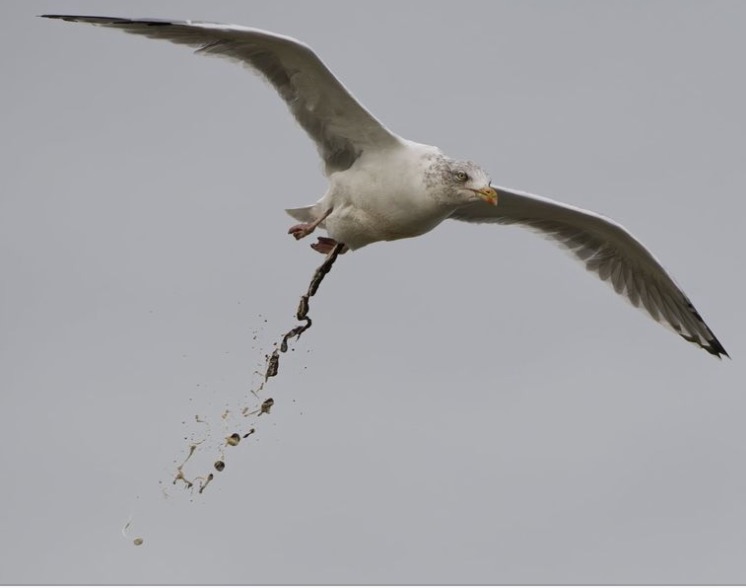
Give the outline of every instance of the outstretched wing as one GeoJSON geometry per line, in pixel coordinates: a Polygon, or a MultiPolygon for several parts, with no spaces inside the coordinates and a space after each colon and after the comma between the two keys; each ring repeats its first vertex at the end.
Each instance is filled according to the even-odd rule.
{"type": "Polygon", "coordinates": [[[65,15],[42,15],[46,18],[87,23],[190,46],[199,54],[225,57],[248,66],[269,81],[285,101],[298,122],[316,143],[320,154],[325,163],[327,174],[349,168],[364,149],[384,149],[399,143],[399,138],[384,127],[351,95],[309,47],[292,38],[246,27],[197,22],[65,15]]]}
{"type": "Polygon", "coordinates": [[[644,308],[653,319],[671,328],[685,339],[698,345],[717,357],[728,354],[687,297],[650,252],[620,225],[597,214],[534,195],[496,187],[498,194],[498,206],[481,202],[465,205],[451,215],[453,219],[478,223],[491,222],[505,224],[518,224],[535,230],[552,239],[567,249],[591,271],[597,274],[602,280],[610,282],[616,292],[624,296],[636,307],[644,308]]]}

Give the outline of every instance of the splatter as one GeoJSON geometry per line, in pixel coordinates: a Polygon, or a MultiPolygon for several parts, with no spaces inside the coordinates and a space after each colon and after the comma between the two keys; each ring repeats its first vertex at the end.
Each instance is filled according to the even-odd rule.
{"type": "MultiPolygon", "coordinates": [[[[258,388],[250,390],[260,400],[260,394],[269,380],[278,375],[280,367],[280,355],[291,349],[290,345],[292,341],[297,341],[313,324],[308,314],[310,310],[310,298],[316,294],[323,279],[329,272],[337,257],[344,250],[344,245],[338,244],[333,248],[324,261],[316,270],[313,275],[306,292],[301,297],[296,310],[295,318],[302,322],[286,332],[275,346],[271,354],[266,356],[266,366],[263,374],[256,373],[264,378],[258,388]]],[[[196,413],[194,419],[196,423],[205,424],[207,428],[207,438],[190,445],[188,454],[182,463],[178,465],[172,484],[182,482],[187,490],[193,490],[198,481],[198,493],[202,494],[215,477],[211,471],[207,476],[197,476],[190,480],[184,473],[184,466],[194,454],[199,444],[210,437],[210,423],[196,413]]],[[[247,405],[239,411],[243,417],[269,414],[275,402],[271,397],[263,400],[258,408],[253,410],[247,405]]],[[[241,440],[253,435],[256,431],[253,427],[243,435],[235,432],[225,437],[225,446],[237,447],[241,440]]],[[[216,472],[221,472],[226,468],[225,456],[221,447],[217,460],[213,462],[212,467],[216,472]]],[[[226,429],[232,416],[231,410],[227,409],[220,415],[226,429]]],[[[258,337],[254,331],[254,341],[258,337]]]]}
{"type": "Polygon", "coordinates": [[[194,486],[193,481],[187,479],[184,474],[183,469],[185,465],[193,455],[199,444],[195,443],[190,445],[189,452],[187,456],[181,464],[177,467],[177,471],[174,478],[172,482],[175,485],[178,481],[182,481],[187,489],[190,489],[194,486]]]}
{"type": "Polygon", "coordinates": [[[262,402],[259,412],[257,416],[261,416],[263,414],[269,414],[271,409],[274,404],[274,402],[273,398],[269,398],[262,402]]]}
{"type": "Polygon", "coordinates": [[[201,479],[200,483],[199,494],[202,494],[203,492],[207,487],[210,482],[214,479],[214,476],[211,472],[204,481],[204,483],[201,479]]]}
{"type": "MultiPolygon", "coordinates": [[[[128,540],[128,536],[127,532],[130,527],[132,523],[132,517],[131,514],[126,523],[122,529],[122,535],[128,540]]],[[[133,544],[136,546],[142,545],[143,541],[142,537],[137,537],[133,540],[133,544]]]]}
{"type": "Polygon", "coordinates": [[[265,375],[265,382],[270,378],[276,376],[279,370],[279,352],[276,348],[275,350],[268,359],[268,363],[265,375]]]}

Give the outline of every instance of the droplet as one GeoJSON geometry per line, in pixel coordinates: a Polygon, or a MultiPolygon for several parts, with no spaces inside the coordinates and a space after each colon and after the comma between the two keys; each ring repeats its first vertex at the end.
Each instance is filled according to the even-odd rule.
{"type": "Polygon", "coordinates": [[[265,414],[265,413],[269,414],[272,407],[275,401],[271,398],[269,398],[262,402],[259,413],[259,415],[265,414]]]}

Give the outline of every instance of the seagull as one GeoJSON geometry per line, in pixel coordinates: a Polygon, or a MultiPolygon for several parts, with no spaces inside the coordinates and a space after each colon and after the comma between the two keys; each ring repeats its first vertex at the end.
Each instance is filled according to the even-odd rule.
{"type": "Polygon", "coordinates": [[[204,22],[47,14],[42,17],[91,24],[193,47],[197,54],[226,58],[248,67],[272,85],[306,133],[315,142],[330,186],[324,196],[312,205],[286,210],[297,222],[288,232],[299,240],[322,228],[328,233],[310,246],[324,255],[358,249],[373,243],[414,237],[427,233],[447,219],[476,223],[513,224],[529,228],[555,241],[637,308],[645,311],[655,320],[717,357],[729,356],[710,328],[658,260],[622,226],[607,217],[544,197],[493,185],[488,174],[477,164],[448,157],[436,147],[405,140],[386,128],[352,96],[309,46],[293,38],[253,28],[204,22]]]}

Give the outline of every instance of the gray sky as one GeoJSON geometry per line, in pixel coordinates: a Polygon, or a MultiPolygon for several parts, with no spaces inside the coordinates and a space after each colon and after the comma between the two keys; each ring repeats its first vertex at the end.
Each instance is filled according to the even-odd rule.
{"type": "Polygon", "coordinates": [[[449,3],[38,1],[0,3],[0,71],[2,75],[0,207],[0,389],[0,502],[0,582],[153,583],[401,582],[526,583],[745,583],[746,493],[744,234],[746,4],[742,2],[519,2],[449,3]],[[359,99],[394,132],[482,164],[498,184],[546,195],[611,216],[637,235],[675,276],[734,359],[720,362],[638,313],[553,245],[517,228],[447,223],[420,239],[372,246],[341,258],[312,304],[313,325],[264,391],[276,401],[272,413],[253,420],[236,416],[275,337],[295,324],[291,314],[321,256],[285,234],[292,221],[282,209],[314,202],[326,187],[313,146],[269,87],[230,62],[195,57],[187,49],[107,30],[33,18],[44,12],[187,18],[244,24],[292,35],[310,44],[359,99]],[[170,484],[190,438],[205,437],[198,413],[213,427],[190,473],[207,472],[223,435],[256,422],[257,435],[226,451],[226,468],[200,497],[170,484]],[[132,515],[128,540],[119,531],[132,515]]]}

